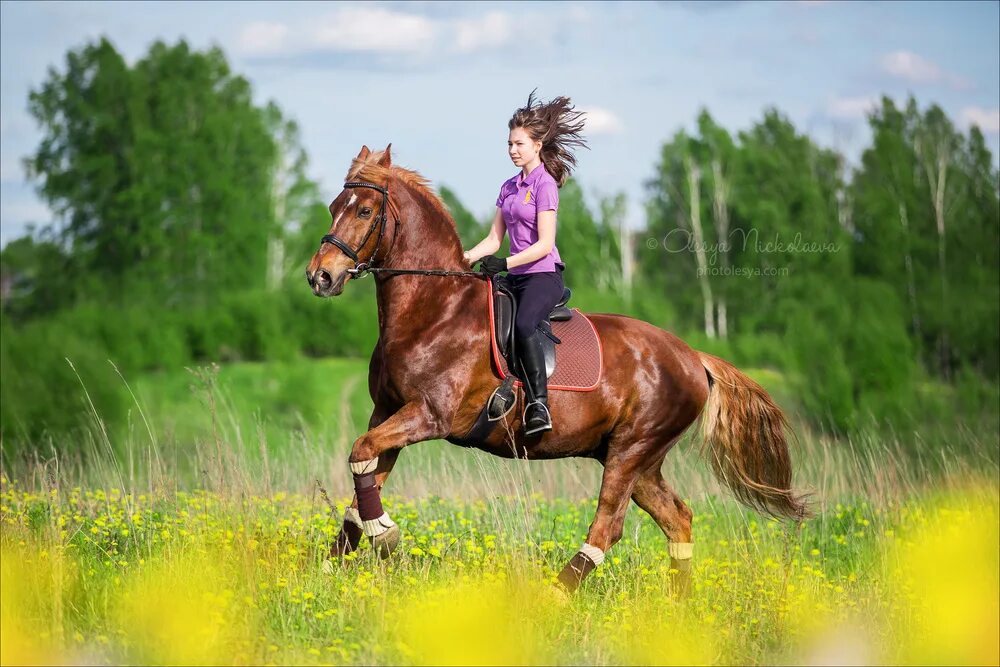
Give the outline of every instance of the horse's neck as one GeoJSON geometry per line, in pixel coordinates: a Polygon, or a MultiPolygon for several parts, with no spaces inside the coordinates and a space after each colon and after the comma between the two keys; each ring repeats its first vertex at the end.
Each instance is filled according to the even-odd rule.
{"type": "MultiPolygon", "coordinates": [[[[467,271],[462,260],[462,246],[452,223],[418,196],[403,188],[396,188],[400,223],[390,222],[394,229],[382,267],[390,269],[405,269],[467,271]]],[[[472,278],[390,274],[376,275],[380,333],[399,326],[409,328],[421,322],[431,322],[454,308],[454,299],[448,297],[465,293],[466,284],[472,278]]]]}

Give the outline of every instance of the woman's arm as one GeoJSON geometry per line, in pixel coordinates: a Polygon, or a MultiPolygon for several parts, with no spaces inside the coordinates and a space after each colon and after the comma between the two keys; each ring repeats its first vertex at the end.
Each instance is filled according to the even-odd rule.
{"type": "Polygon", "coordinates": [[[486,238],[474,247],[464,253],[464,257],[471,265],[483,257],[489,255],[496,253],[499,249],[506,233],[506,226],[504,222],[501,209],[498,207],[492,223],[490,231],[486,238]]]}
{"type": "Polygon", "coordinates": [[[556,210],[547,210],[538,212],[537,216],[538,234],[538,241],[518,253],[507,258],[507,267],[512,268],[535,261],[544,257],[550,253],[555,244],[556,230],[556,210]]]}

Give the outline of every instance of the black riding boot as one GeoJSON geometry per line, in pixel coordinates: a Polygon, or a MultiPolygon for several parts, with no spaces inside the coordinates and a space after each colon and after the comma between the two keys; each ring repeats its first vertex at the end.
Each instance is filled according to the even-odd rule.
{"type": "Polygon", "coordinates": [[[551,417],[548,409],[546,368],[541,338],[543,334],[536,330],[521,344],[518,353],[522,369],[522,378],[530,400],[526,407],[523,419],[523,426],[525,435],[530,435],[552,429],[551,417]]]}

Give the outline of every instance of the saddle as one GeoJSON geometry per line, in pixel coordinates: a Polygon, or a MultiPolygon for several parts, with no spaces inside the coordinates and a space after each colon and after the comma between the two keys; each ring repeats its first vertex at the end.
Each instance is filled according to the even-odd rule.
{"type": "MultiPolygon", "coordinates": [[[[516,318],[517,308],[517,298],[505,276],[493,276],[493,308],[494,336],[499,352],[504,358],[508,369],[517,369],[516,358],[516,348],[513,324],[516,318]]],[[[571,290],[565,287],[563,294],[550,313],[547,321],[540,323],[538,327],[545,337],[542,342],[547,377],[552,377],[556,366],[555,344],[561,343],[560,339],[554,334],[550,322],[555,321],[567,321],[573,318],[573,313],[566,305],[571,296],[571,290]]]]}
{"type": "MultiPolygon", "coordinates": [[[[597,387],[603,374],[603,351],[597,329],[588,317],[577,309],[570,309],[566,306],[572,291],[564,288],[564,293],[545,322],[540,323],[539,328],[544,334],[543,347],[549,392],[562,391],[590,392],[597,387]]],[[[490,353],[494,372],[502,382],[493,392],[482,409],[476,421],[466,434],[450,441],[463,446],[472,446],[485,441],[499,421],[512,411],[516,400],[516,388],[522,384],[511,370],[518,368],[513,330],[517,309],[517,298],[503,276],[495,276],[486,282],[490,323],[490,353]]]]}

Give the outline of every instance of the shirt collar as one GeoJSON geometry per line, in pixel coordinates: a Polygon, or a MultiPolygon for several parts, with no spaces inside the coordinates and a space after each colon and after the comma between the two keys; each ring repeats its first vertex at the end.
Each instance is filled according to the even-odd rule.
{"type": "Polygon", "coordinates": [[[544,171],[544,163],[540,163],[528,175],[527,177],[523,177],[523,172],[517,176],[517,184],[519,187],[530,186],[534,185],[544,171]]]}

